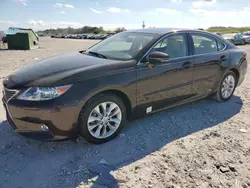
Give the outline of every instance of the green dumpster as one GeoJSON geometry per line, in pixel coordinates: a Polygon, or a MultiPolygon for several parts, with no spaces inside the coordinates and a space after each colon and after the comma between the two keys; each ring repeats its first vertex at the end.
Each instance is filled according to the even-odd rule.
{"type": "Polygon", "coordinates": [[[38,38],[37,36],[32,29],[13,28],[12,28],[9,28],[6,35],[8,44],[8,49],[15,50],[29,50],[34,48],[37,47],[38,43],[38,38]]]}

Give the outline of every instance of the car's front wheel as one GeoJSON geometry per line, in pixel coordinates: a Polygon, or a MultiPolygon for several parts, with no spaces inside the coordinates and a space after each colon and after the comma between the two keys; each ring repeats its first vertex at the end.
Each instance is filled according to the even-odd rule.
{"type": "Polygon", "coordinates": [[[101,94],[94,97],[87,102],[80,115],[79,120],[79,130],[81,135],[88,141],[92,143],[98,144],[106,142],[112,139],[117,136],[124,126],[126,119],[126,108],[122,100],[117,96],[113,94],[108,93],[104,94],[101,94]]]}
{"type": "Polygon", "coordinates": [[[218,89],[218,90],[214,96],[214,99],[218,101],[225,101],[229,100],[232,96],[235,90],[237,83],[237,81],[235,73],[233,71],[229,71],[223,78],[218,89]]]}

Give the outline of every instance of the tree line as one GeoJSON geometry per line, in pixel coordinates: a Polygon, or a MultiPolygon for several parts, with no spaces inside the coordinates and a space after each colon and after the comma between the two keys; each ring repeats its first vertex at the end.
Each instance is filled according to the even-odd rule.
{"type": "MultiPolygon", "coordinates": [[[[42,33],[46,35],[50,35],[65,34],[81,34],[86,33],[101,34],[114,33],[118,33],[124,31],[126,31],[127,30],[123,27],[116,28],[116,29],[112,31],[110,30],[106,30],[102,27],[97,27],[85,26],[81,28],[74,28],[70,27],[66,28],[48,29],[41,31],[37,32],[40,33],[42,33]]],[[[241,32],[250,31],[250,27],[238,27],[240,28],[234,27],[222,27],[218,26],[220,27],[211,27],[206,30],[210,32],[230,33],[236,33],[241,32]]]]}
{"type": "Polygon", "coordinates": [[[118,33],[124,31],[126,31],[126,29],[122,27],[118,28],[117,27],[114,31],[108,30],[106,30],[102,27],[97,27],[85,26],[81,28],[72,28],[70,27],[66,28],[48,29],[41,31],[37,32],[40,33],[42,33],[48,35],[65,34],[81,34],[86,33],[101,34],[114,33],[118,33]]]}
{"type": "Polygon", "coordinates": [[[250,27],[223,27],[217,26],[219,27],[211,27],[207,29],[207,31],[212,32],[227,33],[240,33],[250,31],[250,27]]]}

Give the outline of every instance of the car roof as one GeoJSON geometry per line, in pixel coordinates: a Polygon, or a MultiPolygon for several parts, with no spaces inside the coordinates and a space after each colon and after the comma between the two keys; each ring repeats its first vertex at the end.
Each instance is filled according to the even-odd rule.
{"type": "Polygon", "coordinates": [[[132,30],[127,31],[130,32],[134,32],[149,33],[162,35],[172,32],[181,32],[179,31],[187,32],[191,32],[193,31],[203,33],[210,33],[202,30],[194,29],[178,28],[148,28],[146,29],[142,29],[132,30]]]}

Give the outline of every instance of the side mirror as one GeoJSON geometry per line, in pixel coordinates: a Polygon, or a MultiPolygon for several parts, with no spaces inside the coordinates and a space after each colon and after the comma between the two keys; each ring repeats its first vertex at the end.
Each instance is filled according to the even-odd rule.
{"type": "Polygon", "coordinates": [[[169,55],[165,53],[156,51],[151,53],[150,53],[148,57],[149,63],[154,64],[166,62],[169,60],[169,55]]]}

